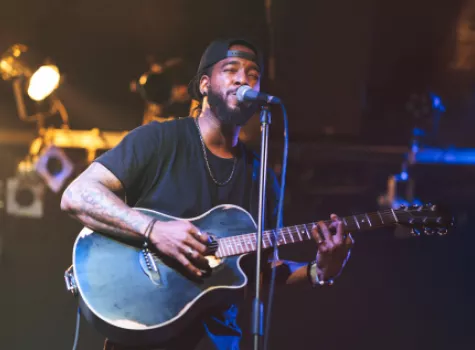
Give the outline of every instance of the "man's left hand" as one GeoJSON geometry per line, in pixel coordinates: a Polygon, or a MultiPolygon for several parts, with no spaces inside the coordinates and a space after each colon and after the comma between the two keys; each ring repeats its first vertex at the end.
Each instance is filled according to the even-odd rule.
{"type": "Polygon", "coordinates": [[[350,255],[351,248],[354,243],[352,236],[344,233],[343,224],[336,214],[332,214],[331,217],[332,222],[329,226],[323,222],[319,222],[312,230],[313,237],[317,243],[317,250],[316,261],[317,275],[320,281],[324,281],[335,278],[340,274],[350,255]],[[331,230],[336,231],[336,233],[332,235],[331,230]]]}

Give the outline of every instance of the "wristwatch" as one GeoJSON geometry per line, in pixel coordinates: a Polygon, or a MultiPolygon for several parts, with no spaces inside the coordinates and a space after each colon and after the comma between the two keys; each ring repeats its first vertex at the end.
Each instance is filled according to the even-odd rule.
{"type": "Polygon", "coordinates": [[[333,279],[325,280],[320,280],[316,271],[316,261],[314,260],[310,262],[309,262],[307,270],[307,276],[309,280],[309,281],[314,287],[318,285],[323,286],[330,286],[334,283],[333,279]]]}

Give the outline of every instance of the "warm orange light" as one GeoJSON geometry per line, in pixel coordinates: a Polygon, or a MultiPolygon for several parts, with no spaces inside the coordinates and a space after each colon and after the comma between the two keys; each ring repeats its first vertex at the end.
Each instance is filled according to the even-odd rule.
{"type": "Polygon", "coordinates": [[[57,67],[53,65],[44,65],[39,68],[32,76],[29,81],[28,94],[33,100],[37,101],[41,101],[47,97],[58,87],[60,79],[60,75],[59,71],[57,67]]]}

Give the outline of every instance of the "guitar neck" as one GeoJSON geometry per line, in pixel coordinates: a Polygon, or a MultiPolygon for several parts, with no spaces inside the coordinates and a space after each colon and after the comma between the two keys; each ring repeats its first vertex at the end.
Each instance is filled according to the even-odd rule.
{"type": "MultiPolygon", "coordinates": [[[[352,232],[363,231],[392,225],[398,222],[398,218],[393,209],[349,216],[341,218],[345,232],[352,232]]],[[[272,247],[276,241],[278,246],[302,242],[312,239],[312,229],[317,223],[312,221],[312,223],[290,226],[279,229],[263,231],[263,235],[262,245],[264,249],[272,247]]],[[[240,235],[218,239],[219,248],[216,253],[216,257],[224,257],[228,256],[239,255],[256,251],[257,247],[257,233],[249,233],[240,235]]],[[[323,221],[328,225],[332,221],[323,221]]]]}

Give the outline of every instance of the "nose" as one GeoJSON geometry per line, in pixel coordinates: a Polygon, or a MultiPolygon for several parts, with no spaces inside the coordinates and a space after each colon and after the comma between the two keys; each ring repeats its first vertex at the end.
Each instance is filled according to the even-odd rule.
{"type": "Polygon", "coordinates": [[[239,86],[244,85],[248,85],[248,83],[247,76],[245,70],[241,68],[241,69],[238,70],[235,75],[235,79],[234,84],[239,86]]]}

